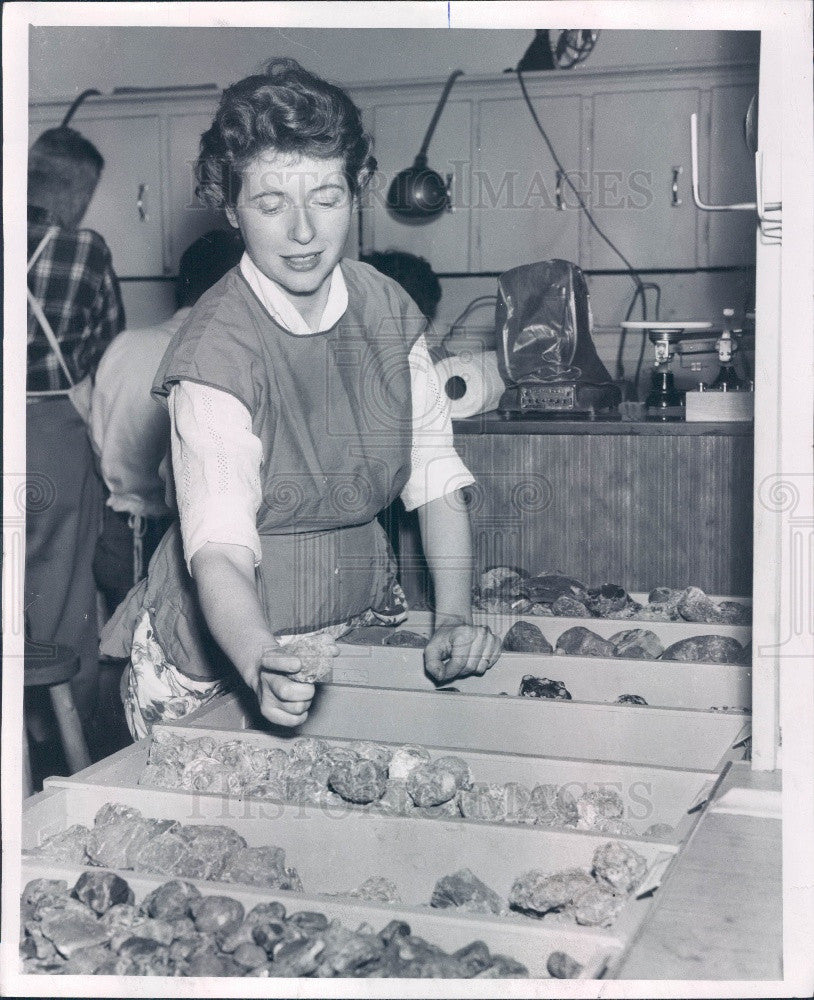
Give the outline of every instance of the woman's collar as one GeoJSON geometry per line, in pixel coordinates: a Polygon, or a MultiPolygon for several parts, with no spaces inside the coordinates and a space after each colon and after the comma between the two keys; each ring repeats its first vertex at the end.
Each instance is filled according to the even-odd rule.
{"type": "Polygon", "coordinates": [[[329,293],[323,314],[315,329],[311,329],[294,305],[281,290],[278,285],[259,270],[245,251],[240,262],[240,269],[247,282],[275,321],[294,334],[304,335],[326,331],[335,325],[347,309],[348,303],[348,295],[347,288],[340,264],[336,265],[331,273],[329,293]]]}

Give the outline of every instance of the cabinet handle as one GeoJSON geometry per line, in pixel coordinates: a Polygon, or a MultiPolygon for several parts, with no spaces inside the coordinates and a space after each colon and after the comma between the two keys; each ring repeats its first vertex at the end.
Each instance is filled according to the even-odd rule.
{"type": "Polygon", "coordinates": [[[558,169],[556,173],[556,182],[555,195],[556,207],[558,211],[565,211],[565,205],[563,197],[563,181],[565,176],[562,170],[558,169]]]}
{"type": "Polygon", "coordinates": [[[445,210],[450,213],[454,211],[453,196],[453,183],[454,175],[448,172],[445,176],[445,210]]]}
{"type": "Polygon", "coordinates": [[[679,196],[679,190],[678,183],[680,176],[683,172],[683,166],[673,166],[672,171],[671,196],[671,207],[677,207],[682,205],[682,200],[679,196]]]}
{"type": "Polygon", "coordinates": [[[148,218],[148,212],[146,202],[146,197],[148,190],[148,185],[144,183],[141,183],[138,188],[136,203],[139,219],[142,222],[146,222],[148,218]]]}

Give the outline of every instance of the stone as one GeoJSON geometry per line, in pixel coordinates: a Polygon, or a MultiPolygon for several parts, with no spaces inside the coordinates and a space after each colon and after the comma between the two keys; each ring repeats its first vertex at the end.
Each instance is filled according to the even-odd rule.
{"type": "Polygon", "coordinates": [[[377,801],[383,796],[387,783],[387,772],[384,767],[370,760],[360,759],[355,761],[341,762],[335,765],[330,774],[329,785],[332,790],[348,801],[360,804],[365,804],[377,801]]]}
{"type": "Polygon", "coordinates": [[[628,845],[619,841],[610,841],[596,848],[592,861],[594,874],[597,880],[615,892],[626,894],[631,892],[641,884],[647,871],[647,864],[645,859],[628,845]]]}
{"type": "Polygon", "coordinates": [[[191,906],[191,914],[197,930],[205,934],[218,933],[225,935],[237,929],[243,921],[244,915],[244,907],[239,901],[227,896],[213,895],[194,900],[191,906]]]}
{"type": "Polygon", "coordinates": [[[409,745],[405,745],[395,749],[388,766],[388,778],[397,781],[406,781],[411,771],[420,765],[429,762],[430,754],[424,747],[409,745]]]}
{"type": "Polygon", "coordinates": [[[568,788],[550,784],[541,784],[533,787],[528,805],[525,812],[535,823],[545,826],[574,826],[578,819],[577,801],[568,788]]]}
{"type": "Polygon", "coordinates": [[[518,571],[512,567],[498,566],[487,570],[480,575],[478,589],[479,596],[483,599],[498,597],[514,597],[518,596],[527,574],[518,571]]]}
{"type": "Polygon", "coordinates": [[[103,914],[112,906],[116,904],[132,904],[134,900],[134,895],[127,882],[112,872],[85,872],[80,876],[73,889],[73,895],[84,903],[93,911],[98,914],[103,914]]]}
{"type": "Polygon", "coordinates": [[[407,789],[415,804],[421,808],[439,805],[448,801],[454,797],[458,789],[458,783],[454,772],[437,767],[433,762],[415,767],[410,773],[407,779],[407,789]]]}
{"type": "Polygon", "coordinates": [[[232,954],[233,960],[240,966],[249,969],[254,969],[261,965],[267,961],[267,955],[264,949],[258,945],[248,942],[244,942],[237,947],[232,954]]]}
{"type": "Polygon", "coordinates": [[[174,880],[165,883],[153,890],[142,902],[142,909],[152,917],[165,920],[175,920],[189,916],[193,905],[201,899],[201,893],[194,885],[178,880],[174,880]]]}
{"type": "Polygon", "coordinates": [[[405,630],[400,630],[395,632],[386,639],[384,645],[389,646],[411,648],[425,648],[428,642],[428,638],[411,631],[405,630]]]}
{"type": "Polygon", "coordinates": [[[436,882],[430,901],[431,908],[463,908],[471,912],[489,912],[497,914],[503,910],[503,903],[498,895],[466,867],[453,874],[443,877],[436,882]]]}
{"type": "Polygon", "coordinates": [[[387,814],[398,815],[403,815],[415,810],[415,805],[412,798],[407,789],[407,782],[388,779],[384,795],[376,802],[376,807],[387,814]]]}
{"type": "Polygon", "coordinates": [[[595,884],[576,895],[570,907],[570,911],[578,924],[588,926],[611,926],[615,921],[624,904],[624,897],[616,894],[604,885],[595,884]]]}
{"type": "Polygon", "coordinates": [[[624,804],[621,794],[615,789],[601,787],[586,791],[576,802],[578,825],[581,829],[594,829],[600,819],[621,819],[624,814],[624,804]]]}
{"type": "Polygon", "coordinates": [[[698,587],[688,587],[680,596],[677,604],[679,613],[685,621],[700,623],[713,623],[722,621],[718,606],[698,587]]]}
{"type": "Polygon", "coordinates": [[[452,957],[464,965],[467,976],[476,976],[493,965],[493,959],[488,947],[482,940],[476,940],[454,952],[452,957]]]}
{"type": "Polygon", "coordinates": [[[269,888],[285,890],[301,891],[302,884],[298,874],[285,866],[285,850],[280,847],[267,845],[265,846],[236,848],[229,852],[225,859],[220,877],[224,881],[241,883],[269,888]]]}
{"type": "Polygon", "coordinates": [[[532,623],[524,621],[517,621],[508,631],[503,638],[502,645],[504,651],[511,652],[552,654],[553,650],[551,645],[538,627],[532,623]]]}
{"type": "Polygon", "coordinates": [[[302,683],[326,683],[332,681],[333,671],[332,661],[338,650],[333,639],[324,635],[314,635],[301,637],[284,645],[283,650],[284,654],[298,657],[301,664],[300,670],[289,675],[290,679],[302,683]]]}
{"type": "Polygon", "coordinates": [[[583,602],[579,601],[572,597],[564,595],[561,595],[551,606],[551,610],[555,616],[586,618],[591,618],[591,613],[583,602]]]}
{"type": "Polygon", "coordinates": [[[551,910],[558,910],[570,905],[578,894],[596,883],[585,869],[573,868],[551,873],[547,873],[541,870],[530,870],[516,879],[512,887],[509,898],[509,904],[511,908],[534,914],[543,914],[551,910]]]}
{"type": "Polygon", "coordinates": [[[452,756],[444,756],[434,760],[431,765],[434,769],[448,771],[453,775],[458,789],[466,790],[472,787],[473,779],[469,764],[462,757],[452,756]]]}
{"type": "Polygon", "coordinates": [[[747,605],[731,601],[721,601],[718,605],[718,610],[720,617],[720,621],[732,625],[741,625],[746,626],[751,624],[752,620],[752,615],[751,608],[747,605]]]}
{"type": "Polygon", "coordinates": [[[40,924],[43,935],[50,940],[58,952],[65,958],[70,958],[76,951],[106,943],[109,937],[108,930],[89,909],[85,908],[84,913],[62,910],[55,912],[41,920],[40,924]]]}
{"type": "Polygon", "coordinates": [[[606,640],[592,631],[582,626],[574,626],[561,634],[556,643],[556,653],[577,656],[595,656],[609,658],[615,656],[615,647],[613,643],[606,640]]]}
{"type": "Polygon", "coordinates": [[[507,814],[507,806],[505,786],[501,784],[474,783],[471,789],[459,792],[458,805],[461,813],[465,818],[486,821],[501,822],[505,821],[507,814]]]}
{"type": "Polygon", "coordinates": [[[82,865],[87,863],[87,847],[92,835],[91,830],[81,824],[73,824],[64,830],[56,833],[45,839],[40,845],[37,853],[41,853],[56,861],[72,865],[82,865]]]}
{"type": "Polygon", "coordinates": [[[119,803],[104,803],[97,812],[94,818],[94,826],[101,826],[108,823],[142,819],[142,813],[137,808],[119,803]]]}
{"type": "Polygon", "coordinates": [[[552,978],[563,979],[577,978],[583,969],[582,965],[565,952],[560,951],[556,951],[549,954],[546,965],[547,971],[552,978]]]}
{"type": "Polygon", "coordinates": [[[632,601],[624,588],[615,584],[605,584],[597,588],[590,588],[584,601],[589,611],[595,616],[605,618],[613,617],[625,608],[632,601]]]}
{"type": "Polygon", "coordinates": [[[664,651],[664,647],[657,635],[650,630],[642,629],[628,629],[616,633],[607,640],[615,646],[614,655],[619,658],[638,659],[658,659],[664,651]]]}
{"type": "Polygon", "coordinates": [[[633,694],[623,694],[618,697],[615,702],[617,704],[621,704],[645,706],[649,703],[641,696],[633,694]]]}
{"type": "Polygon", "coordinates": [[[743,648],[738,641],[730,637],[715,635],[701,635],[684,639],[670,645],[661,656],[661,660],[689,662],[732,663],[740,663],[743,655],[743,648]]]}
{"type": "Polygon", "coordinates": [[[560,596],[567,596],[583,602],[587,595],[587,589],[584,584],[577,580],[558,573],[548,573],[526,579],[523,584],[520,593],[534,603],[540,603],[552,605],[560,596]]]}
{"type": "Polygon", "coordinates": [[[554,680],[544,677],[537,677],[527,673],[522,679],[519,691],[519,695],[523,697],[544,698],[558,700],[571,700],[571,694],[566,688],[562,681],[554,680]]]}
{"type": "Polygon", "coordinates": [[[388,903],[401,902],[401,897],[397,887],[393,881],[380,876],[371,876],[358,887],[347,894],[355,898],[388,903]]]}

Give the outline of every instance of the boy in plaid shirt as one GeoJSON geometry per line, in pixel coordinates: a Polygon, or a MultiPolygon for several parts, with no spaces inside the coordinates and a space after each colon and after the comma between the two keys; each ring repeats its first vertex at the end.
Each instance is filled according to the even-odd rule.
{"type": "MultiPolygon", "coordinates": [[[[31,494],[46,498],[28,511],[26,533],[25,609],[31,639],[38,643],[61,643],[71,646],[80,656],[81,670],[72,682],[74,697],[87,735],[91,737],[98,681],[98,633],[92,559],[102,511],[102,487],[96,471],[86,426],[66,394],[70,384],[36,316],[29,306],[28,335],[27,475],[31,494]]],[[[50,323],[74,383],[92,375],[107,344],[124,328],[124,312],[108,246],[98,233],[78,228],[95,190],[104,162],[96,148],[73,129],[62,127],[46,131],[30,149],[28,177],[28,287],[50,323]]],[[[27,693],[26,711],[29,722],[46,710],[36,702],[37,689],[27,693]]]]}

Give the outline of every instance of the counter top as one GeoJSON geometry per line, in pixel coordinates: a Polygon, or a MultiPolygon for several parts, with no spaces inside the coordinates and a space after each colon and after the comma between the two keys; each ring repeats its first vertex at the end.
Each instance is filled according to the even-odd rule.
{"type": "Polygon", "coordinates": [[[548,419],[535,417],[529,418],[506,418],[496,411],[452,421],[454,433],[460,435],[607,435],[672,437],[687,436],[751,437],[753,433],[753,422],[672,422],[624,421],[618,416],[606,415],[601,419],[587,420],[548,419]]]}

